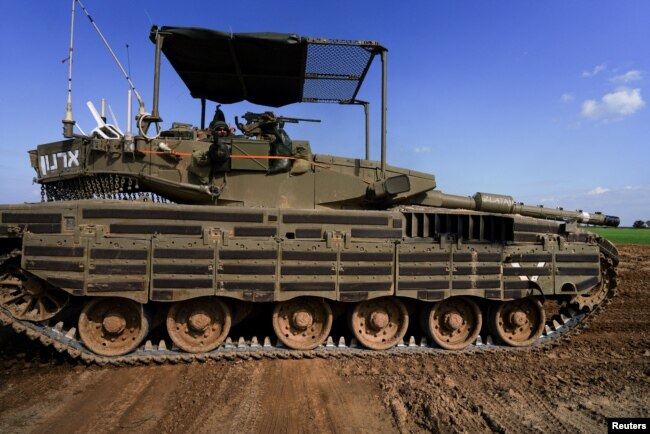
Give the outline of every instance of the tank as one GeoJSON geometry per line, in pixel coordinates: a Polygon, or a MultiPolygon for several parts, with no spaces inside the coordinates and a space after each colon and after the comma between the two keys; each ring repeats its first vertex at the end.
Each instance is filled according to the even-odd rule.
{"type": "Polygon", "coordinates": [[[571,330],[615,294],[618,251],[609,241],[584,229],[581,224],[617,226],[620,219],[609,215],[523,205],[509,196],[480,192],[469,198],[438,191],[435,176],[386,164],[386,49],[376,42],[336,40],[275,33],[232,34],[207,29],[153,26],[149,36],[155,46],[154,95],[151,113],[146,112],[140,96],[134,132],[111,125],[90,105],[98,126],[89,134],[75,134],[70,107],[63,122],[63,140],[40,145],[28,154],[42,192],[42,202],[0,206],[0,320],[17,331],[87,361],[121,363],[287,355],[340,354],[344,352],[462,350],[540,345],[571,330]],[[314,153],[309,141],[290,137],[290,124],[318,120],[282,117],[271,110],[296,102],[368,105],[356,96],[375,57],[382,63],[381,161],[344,157],[314,153]],[[159,107],[160,63],[164,54],[203,109],[196,125],[177,123],[163,130],[159,107]],[[242,113],[230,127],[220,105],[245,101],[266,106],[272,111],[242,113]],[[210,123],[206,122],[206,101],[218,104],[210,123]],[[547,317],[549,303],[560,307],[547,317]]]}

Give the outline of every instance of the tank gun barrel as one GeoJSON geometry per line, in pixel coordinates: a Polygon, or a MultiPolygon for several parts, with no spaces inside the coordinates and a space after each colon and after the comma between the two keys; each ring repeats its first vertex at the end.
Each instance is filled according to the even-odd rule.
{"type": "Polygon", "coordinates": [[[575,221],[581,223],[617,227],[620,223],[619,217],[606,215],[599,212],[591,213],[580,211],[569,211],[561,209],[552,209],[518,203],[510,196],[479,192],[470,197],[451,195],[436,191],[429,191],[423,204],[446,208],[457,208],[494,213],[509,214],[518,214],[531,217],[575,221]]]}

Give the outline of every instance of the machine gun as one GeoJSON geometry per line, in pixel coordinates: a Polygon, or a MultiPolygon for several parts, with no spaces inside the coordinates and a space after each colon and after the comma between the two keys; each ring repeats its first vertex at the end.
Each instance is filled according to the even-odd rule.
{"type": "Polygon", "coordinates": [[[285,123],[312,122],[322,122],[317,119],[293,118],[291,117],[277,116],[272,112],[269,111],[261,113],[248,112],[242,116],[246,124],[239,123],[239,117],[235,117],[235,121],[238,128],[245,136],[274,141],[277,137],[279,131],[283,130],[285,123]]]}
{"type": "MultiPolygon", "coordinates": [[[[270,142],[270,155],[276,157],[292,157],[292,142],[284,128],[284,123],[297,123],[302,121],[311,122],[320,122],[320,120],[313,119],[293,118],[280,116],[276,116],[273,112],[268,111],[263,113],[256,113],[248,112],[242,117],[246,120],[246,124],[240,123],[238,117],[235,117],[236,125],[243,134],[248,137],[254,137],[258,140],[266,140],[270,142]]],[[[281,173],[290,170],[292,162],[290,159],[275,159],[271,161],[268,174],[281,173]]]]}

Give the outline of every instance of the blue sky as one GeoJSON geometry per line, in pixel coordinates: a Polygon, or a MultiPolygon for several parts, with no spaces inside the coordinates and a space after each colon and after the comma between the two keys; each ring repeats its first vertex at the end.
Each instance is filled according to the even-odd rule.
{"type": "MultiPolygon", "coordinates": [[[[246,2],[126,0],[84,0],[88,10],[130,73],[148,109],[151,105],[154,49],[147,35],[152,24],[203,27],[236,32],[272,31],[328,38],[376,40],[388,49],[388,163],[435,174],[440,191],[470,196],[477,191],[507,194],[522,202],[620,215],[625,226],[638,219],[650,220],[650,2],[626,0],[506,1],[417,1],[398,3],[385,1],[304,1],[246,2]]],[[[65,113],[68,65],[62,62],[68,55],[71,0],[40,0],[28,2],[3,2],[3,24],[0,28],[0,51],[4,57],[0,71],[0,136],[0,204],[41,200],[38,186],[33,186],[27,151],[39,144],[61,139],[61,120],[65,113]]],[[[126,123],[126,82],[82,11],[77,7],[73,81],[73,112],[78,123],[86,132],[95,127],[84,102],[106,98],[123,129],[126,123]]],[[[309,139],[315,152],[356,157],[364,156],[363,115],[361,108],[332,105],[297,104],[274,110],[279,114],[323,119],[321,124],[290,125],[288,132],[295,139],[309,139]]],[[[200,107],[165,61],[162,77],[160,111],[167,127],[174,120],[199,124],[200,107]]],[[[379,159],[379,63],[377,60],[359,97],[372,101],[372,158],[379,159]]],[[[223,107],[229,121],[249,110],[264,110],[249,103],[223,107]]]]}

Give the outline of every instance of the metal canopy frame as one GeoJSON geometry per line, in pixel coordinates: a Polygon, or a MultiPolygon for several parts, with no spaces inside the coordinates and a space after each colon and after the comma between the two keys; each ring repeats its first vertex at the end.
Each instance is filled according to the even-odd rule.
{"type": "Polygon", "coordinates": [[[366,159],[369,159],[369,102],[356,100],[358,93],[376,55],[380,55],[382,63],[381,108],[381,172],[384,177],[386,162],[386,95],[387,49],[376,42],[302,37],[290,34],[268,33],[226,33],[205,29],[181,27],[154,27],[151,31],[150,38],[156,47],[152,117],[159,119],[159,92],[161,52],[165,55],[188,88],[192,96],[201,100],[201,127],[205,126],[205,100],[226,104],[245,100],[257,104],[278,107],[297,102],[350,104],[363,106],[366,119],[366,159]]]}

